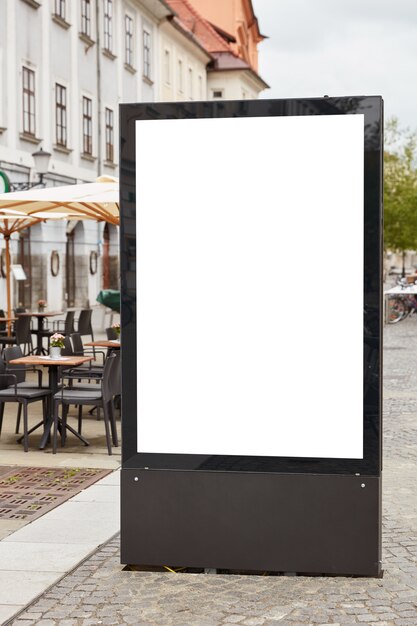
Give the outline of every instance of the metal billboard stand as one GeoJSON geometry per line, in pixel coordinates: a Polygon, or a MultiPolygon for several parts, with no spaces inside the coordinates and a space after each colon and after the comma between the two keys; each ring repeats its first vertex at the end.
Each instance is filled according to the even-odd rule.
{"type": "Polygon", "coordinates": [[[382,157],[383,104],[380,97],[329,97],[312,99],[126,104],[120,107],[121,149],[121,289],[123,409],[121,560],[126,564],[344,575],[381,576],[382,362],[382,157]],[[347,251],[352,255],[352,275],[343,274],[355,298],[353,331],[344,320],[323,322],[321,343],[313,343],[322,318],[315,316],[314,327],[294,326],[275,328],[267,306],[257,307],[258,299],[279,311],[285,305],[276,286],[282,273],[276,262],[280,245],[292,249],[281,234],[288,222],[285,238],[302,241],[314,263],[325,245],[342,252],[330,268],[336,277],[338,263],[347,268],[347,251]],[[246,291],[241,278],[248,281],[247,311],[242,308],[244,334],[228,353],[226,345],[234,330],[227,311],[246,291]],[[211,366],[211,342],[217,342],[216,332],[207,339],[211,318],[217,333],[223,331],[219,308],[229,331],[219,343],[216,367],[211,366]],[[246,156],[235,152],[229,138],[244,136],[251,147],[246,156]],[[229,358],[233,364],[230,386],[216,373],[229,358]],[[297,198],[307,198],[309,206],[293,203],[293,195],[282,195],[289,177],[297,198]],[[255,205],[263,185],[270,187],[271,206],[255,205]],[[207,153],[217,147],[224,167],[208,161],[207,153]],[[307,393],[310,377],[329,392],[307,393]],[[325,364],[309,370],[301,370],[305,358],[325,364]],[[255,137],[262,138],[263,151],[253,155],[255,137]],[[270,337],[272,347],[257,343],[257,336],[270,337]],[[199,165],[205,172],[207,187],[202,190],[199,165]],[[288,399],[280,377],[294,390],[288,399]],[[259,351],[260,377],[252,361],[259,351]],[[308,228],[313,210],[316,214],[313,230],[308,228]],[[223,274],[234,277],[229,289],[223,274]],[[279,185],[271,181],[285,171],[279,185]],[[207,311],[218,296],[210,319],[207,311]],[[202,304],[206,290],[211,298],[202,304]],[[304,359],[292,358],[297,350],[304,359]],[[334,335],[326,336],[327,325],[334,335]],[[212,258],[206,258],[212,244],[212,258]]]}

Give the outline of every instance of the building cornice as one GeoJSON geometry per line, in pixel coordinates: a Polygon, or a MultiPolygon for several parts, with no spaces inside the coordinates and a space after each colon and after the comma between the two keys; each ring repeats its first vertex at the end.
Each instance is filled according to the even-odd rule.
{"type": "Polygon", "coordinates": [[[137,0],[135,4],[139,7],[145,9],[147,13],[151,15],[158,20],[162,20],[166,18],[171,15],[175,14],[172,9],[168,6],[164,0],[137,0]]]}
{"type": "Polygon", "coordinates": [[[208,74],[211,75],[217,74],[220,75],[224,73],[230,74],[234,72],[237,74],[244,74],[245,78],[250,80],[259,91],[271,88],[252,68],[248,67],[246,68],[224,68],[220,69],[210,68],[207,69],[208,74]]]}

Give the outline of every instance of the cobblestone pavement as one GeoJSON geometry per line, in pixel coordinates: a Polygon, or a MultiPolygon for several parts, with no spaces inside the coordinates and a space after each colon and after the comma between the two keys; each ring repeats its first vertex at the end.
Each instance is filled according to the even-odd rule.
{"type": "Polygon", "coordinates": [[[344,626],[356,624],[382,626],[417,626],[417,319],[411,319],[385,329],[385,424],[383,527],[383,579],[303,577],[276,577],[124,572],[119,564],[118,538],[111,541],[44,595],[13,623],[19,626],[38,624],[45,626],[82,626],[104,624],[124,624],[142,626],[212,626],[234,624],[249,626],[283,626],[340,624],[344,626]]]}

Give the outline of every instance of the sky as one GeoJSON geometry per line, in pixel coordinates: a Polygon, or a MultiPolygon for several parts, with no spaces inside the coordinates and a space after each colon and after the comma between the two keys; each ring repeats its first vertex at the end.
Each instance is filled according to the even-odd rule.
{"type": "Polygon", "coordinates": [[[261,97],[271,98],[333,96],[380,95],[384,98],[385,119],[397,117],[401,127],[417,130],[417,0],[251,0],[258,19],[261,33],[270,38],[259,44],[259,74],[270,85],[270,89],[263,92],[261,97]]]}

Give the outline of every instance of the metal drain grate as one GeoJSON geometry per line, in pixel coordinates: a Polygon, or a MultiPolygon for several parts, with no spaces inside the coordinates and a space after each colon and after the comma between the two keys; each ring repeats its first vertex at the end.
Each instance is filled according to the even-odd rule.
{"type": "Polygon", "coordinates": [[[31,521],[39,517],[110,473],[111,470],[68,468],[57,469],[53,468],[12,468],[8,467],[6,472],[0,471],[0,519],[10,519],[31,521]]]}

